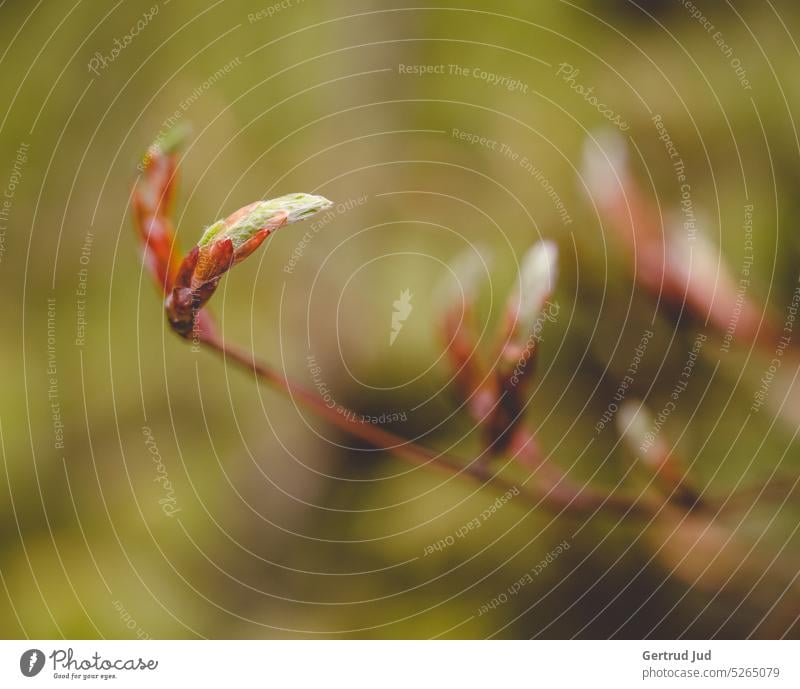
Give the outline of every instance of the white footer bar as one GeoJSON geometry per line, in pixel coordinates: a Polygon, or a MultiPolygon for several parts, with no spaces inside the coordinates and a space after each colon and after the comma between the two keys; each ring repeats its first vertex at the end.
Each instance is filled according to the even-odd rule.
{"type": "Polygon", "coordinates": [[[68,686],[101,683],[107,686],[170,687],[220,685],[231,687],[322,687],[338,689],[436,687],[493,689],[504,684],[514,687],[567,686],[597,687],[664,686],[800,687],[800,642],[736,641],[645,642],[637,641],[330,641],[0,641],[0,687],[68,686]]]}

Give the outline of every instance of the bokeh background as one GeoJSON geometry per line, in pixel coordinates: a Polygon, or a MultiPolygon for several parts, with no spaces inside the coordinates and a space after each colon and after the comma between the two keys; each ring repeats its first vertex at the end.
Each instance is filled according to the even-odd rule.
{"type": "MultiPolygon", "coordinates": [[[[683,548],[663,548],[663,535],[686,524],[652,526],[635,515],[553,511],[516,496],[463,539],[452,535],[496,501],[494,488],[414,466],[345,436],[254,376],[176,338],[166,326],[160,298],[142,267],[130,217],[130,192],[142,154],[159,132],[191,122],[176,212],[180,242],[191,247],[207,224],[254,200],[298,190],[323,194],[337,203],[332,218],[299,245],[311,222],[277,232],[260,252],[226,278],[211,304],[229,337],[304,384],[368,415],[395,414],[386,428],[469,461],[479,450],[479,434],[454,397],[440,329],[454,257],[472,245],[493,258],[478,309],[488,343],[526,248],[546,236],[560,249],[559,317],[546,327],[526,420],[548,454],[572,479],[609,491],[637,491],[648,481],[613,425],[595,431],[646,328],[655,332],[630,394],[658,410],[667,400],[701,324],[664,308],[637,286],[630,257],[599,215],[580,171],[586,137],[609,122],[557,73],[564,62],[627,124],[633,170],[664,219],[680,209],[681,191],[651,117],[661,114],[686,164],[700,225],[737,276],[743,259],[744,206],[753,204],[754,259],[749,294],[782,322],[797,282],[800,157],[797,128],[800,9],[795,2],[480,1],[405,5],[394,0],[253,0],[118,2],[1,0],[0,13],[0,191],[9,202],[0,221],[0,276],[4,315],[0,401],[0,636],[61,638],[622,637],[797,636],[799,544],[797,498],[752,500],[686,535],[683,548]],[[563,543],[570,544],[506,602],[480,612],[563,543]],[[408,288],[414,309],[390,347],[392,303],[408,288]],[[708,527],[731,538],[733,557],[702,557],[708,527]],[[723,48],[692,14],[695,7],[719,30],[749,80],[747,89],[723,48]],[[455,129],[505,144],[512,156],[453,135],[455,129]],[[444,65],[444,73],[408,74],[405,65],[444,65]],[[450,65],[477,70],[486,78],[451,73],[450,65]],[[516,80],[510,89],[488,75],[516,80]]],[[[742,342],[723,355],[718,334],[709,334],[687,390],[660,433],[690,464],[694,482],[715,497],[799,470],[795,424],[771,408],[748,412],[770,357],[742,342]]]]}

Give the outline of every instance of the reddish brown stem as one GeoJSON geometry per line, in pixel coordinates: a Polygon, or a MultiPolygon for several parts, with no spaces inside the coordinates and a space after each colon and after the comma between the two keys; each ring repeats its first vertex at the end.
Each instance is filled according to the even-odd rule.
{"type": "MultiPolygon", "coordinates": [[[[200,342],[229,360],[252,372],[260,379],[287,393],[341,430],[364,441],[374,447],[382,448],[419,466],[436,469],[450,475],[462,475],[482,483],[491,483],[499,492],[515,488],[516,484],[491,473],[481,462],[474,460],[465,464],[442,453],[436,453],[386,430],[352,421],[356,414],[347,409],[340,411],[327,407],[315,393],[295,383],[272,367],[255,359],[251,354],[226,342],[214,333],[202,333],[200,342]]],[[[578,484],[570,479],[555,465],[546,460],[529,432],[521,426],[516,432],[508,450],[514,460],[533,470],[535,484],[523,492],[531,502],[539,503],[555,512],[571,516],[589,515],[599,512],[636,517],[654,516],[663,506],[662,502],[647,494],[632,496],[601,491],[584,484],[578,484]]],[[[745,506],[746,498],[769,495],[776,489],[779,494],[792,493],[797,487],[797,481],[788,487],[783,479],[775,479],[762,486],[750,488],[725,498],[709,499],[705,505],[712,511],[715,505],[721,505],[721,511],[733,511],[745,506]]]]}
{"type": "Polygon", "coordinates": [[[311,391],[291,381],[275,369],[257,360],[248,353],[228,343],[214,334],[204,334],[199,338],[202,343],[215,350],[227,360],[231,360],[256,374],[260,379],[281,389],[311,409],[319,416],[351,435],[359,438],[374,447],[390,448],[392,452],[417,465],[437,467],[453,474],[463,473],[482,480],[485,476],[470,465],[462,466],[443,455],[432,452],[379,427],[361,424],[352,420],[356,416],[349,410],[338,411],[326,405],[311,391]]]}
{"type": "MultiPolygon", "coordinates": [[[[200,342],[217,352],[226,360],[232,361],[252,372],[261,380],[282,390],[343,431],[364,441],[374,447],[387,448],[394,454],[423,467],[436,469],[451,475],[463,475],[482,483],[490,483],[498,490],[505,491],[515,488],[515,484],[502,477],[492,474],[477,460],[464,464],[442,453],[436,453],[381,428],[369,426],[352,421],[355,415],[348,410],[340,412],[325,405],[315,393],[295,383],[269,365],[258,361],[249,353],[226,342],[215,334],[202,333],[200,342]]],[[[539,502],[555,511],[574,515],[591,513],[599,509],[608,509],[621,513],[641,514],[652,511],[653,504],[633,498],[603,494],[585,486],[563,485],[536,486],[536,490],[525,490],[526,495],[533,501],[539,502]]],[[[522,451],[529,457],[530,449],[522,451]]]]}

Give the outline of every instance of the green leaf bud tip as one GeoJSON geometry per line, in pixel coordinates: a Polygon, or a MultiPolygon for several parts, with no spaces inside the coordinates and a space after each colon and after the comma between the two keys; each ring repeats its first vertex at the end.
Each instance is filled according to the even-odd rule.
{"type": "Polygon", "coordinates": [[[198,244],[201,248],[213,241],[221,239],[230,239],[235,251],[278,216],[285,216],[285,225],[301,221],[318,212],[331,207],[333,202],[321,196],[302,193],[294,193],[272,199],[253,203],[226,219],[217,221],[206,229],[198,244]]]}

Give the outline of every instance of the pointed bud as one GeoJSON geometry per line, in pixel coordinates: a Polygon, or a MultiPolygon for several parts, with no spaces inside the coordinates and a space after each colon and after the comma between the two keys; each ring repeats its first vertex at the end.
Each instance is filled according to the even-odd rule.
{"type": "Polygon", "coordinates": [[[174,229],[170,218],[177,180],[177,152],[187,136],[187,127],[176,127],[164,143],[158,141],[150,146],[139,166],[140,174],[134,187],[132,201],[136,227],[143,252],[143,262],[165,294],[170,291],[180,262],[178,249],[176,245],[174,229]]]}
{"type": "Polygon", "coordinates": [[[234,265],[245,259],[276,229],[287,224],[300,221],[331,206],[332,202],[320,196],[298,193],[249,204],[222,220],[217,221],[206,229],[197,246],[189,253],[180,266],[172,293],[168,296],[165,305],[170,323],[179,334],[188,337],[195,323],[196,315],[213,294],[223,274],[234,265]]]}
{"type": "MultiPolygon", "coordinates": [[[[667,218],[665,236],[667,271],[675,283],[681,285],[681,297],[688,284],[690,289],[696,288],[712,295],[719,276],[727,281],[728,273],[719,248],[707,233],[699,230],[690,234],[683,225],[679,216],[674,214],[667,218]]],[[[701,213],[697,210],[698,224],[705,225],[701,213]]]]}
{"type": "Polygon", "coordinates": [[[645,464],[655,471],[668,454],[668,449],[661,439],[652,433],[654,426],[652,416],[641,400],[628,400],[621,404],[616,417],[616,423],[619,434],[632,452],[645,464]]]}
{"type": "Polygon", "coordinates": [[[663,250],[662,221],[658,210],[653,208],[631,174],[627,140],[617,131],[601,130],[585,141],[582,167],[583,175],[592,203],[596,205],[602,222],[610,228],[625,245],[630,259],[634,262],[637,278],[647,290],[657,292],[661,287],[663,272],[663,250]]]}
{"type": "Polygon", "coordinates": [[[506,310],[505,333],[505,342],[502,349],[503,366],[516,365],[524,355],[527,348],[535,347],[537,324],[547,303],[554,292],[558,276],[558,247],[552,240],[544,240],[536,243],[522,258],[519,276],[519,286],[509,299],[506,310]]]}
{"type": "Polygon", "coordinates": [[[192,127],[190,123],[186,122],[180,122],[170,129],[162,136],[152,143],[145,156],[145,162],[150,158],[175,154],[182,148],[185,142],[190,136],[192,132],[192,127]]]}
{"type": "Polygon", "coordinates": [[[654,475],[670,499],[687,507],[692,507],[698,502],[699,496],[686,482],[686,468],[663,439],[659,437],[651,415],[642,402],[638,400],[625,401],[620,407],[616,419],[617,426],[621,436],[638,458],[654,475]]]}
{"type": "Polygon", "coordinates": [[[689,237],[681,224],[674,223],[667,234],[666,245],[666,276],[665,291],[670,290],[669,296],[679,303],[685,301],[687,309],[701,322],[709,321],[719,332],[724,334],[729,345],[735,336],[747,343],[759,341],[772,347],[778,336],[777,330],[767,314],[738,285],[720,249],[705,232],[699,231],[689,237]]]}
{"type": "MultiPolygon", "coordinates": [[[[487,376],[487,370],[478,353],[478,338],[475,326],[476,303],[482,279],[488,275],[490,259],[485,257],[485,250],[471,248],[457,255],[450,263],[451,270],[436,288],[436,300],[444,304],[444,313],[441,319],[441,332],[446,348],[446,352],[462,399],[468,402],[468,408],[476,420],[484,420],[486,412],[485,392],[476,389],[487,376]]],[[[494,403],[489,399],[489,407],[494,403]]]]}
{"type": "Polygon", "coordinates": [[[480,246],[464,250],[457,254],[449,263],[449,270],[436,287],[436,298],[448,309],[456,305],[460,306],[461,299],[466,304],[472,306],[477,299],[482,281],[490,275],[492,259],[491,249],[480,246]]]}
{"type": "Polygon", "coordinates": [[[558,248],[554,241],[548,240],[543,240],[534,245],[524,256],[521,264],[520,275],[519,311],[518,318],[520,324],[532,324],[541,312],[544,306],[554,292],[558,276],[558,248]]]}
{"type": "Polygon", "coordinates": [[[627,177],[628,159],[628,153],[626,141],[619,132],[603,129],[596,132],[585,140],[583,151],[582,174],[590,195],[601,206],[608,206],[613,204],[616,199],[623,191],[623,185],[627,177]]]}
{"type": "Polygon", "coordinates": [[[206,229],[198,244],[202,248],[208,244],[228,238],[232,240],[234,251],[238,250],[265,228],[298,222],[320,211],[331,207],[332,202],[321,196],[299,193],[295,193],[264,201],[258,201],[240,209],[225,219],[218,221],[206,229]]]}
{"type": "MultiPolygon", "coordinates": [[[[447,345],[447,352],[453,367],[463,386],[462,391],[471,390],[473,386],[468,384],[472,374],[477,374],[476,366],[480,367],[477,361],[477,334],[475,330],[476,305],[482,279],[488,275],[491,257],[486,258],[482,249],[479,253],[473,248],[459,253],[451,262],[447,273],[436,286],[434,300],[443,306],[443,315],[440,320],[443,339],[447,345]]],[[[477,384],[479,378],[473,381],[477,384]]]]}
{"type": "Polygon", "coordinates": [[[492,375],[484,384],[482,389],[487,397],[494,395],[495,409],[490,422],[486,427],[489,440],[501,448],[507,443],[513,429],[520,423],[527,400],[525,396],[524,383],[532,378],[535,367],[538,345],[545,320],[553,320],[557,312],[557,304],[548,304],[556,285],[558,252],[557,245],[548,239],[535,244],[522,258],[519,275],[519,286],[513,290],[507,302],[505,316],[500,331],[500,339],[497,363],[492,375]]]}
{"type": "Polygon", "coordinates": [[[198,263],[192,278],[192,286],[196,287],[205,282],[219,276],[232,266],[248,257],[276,229],[284,225],[300,221],[320,211],[330,207],[333,203],[324,197],[300,193],[287,195],[270,200],[254,202],[240,209],[226,218],[218,221],[207,228],[198,243],[199,254],[198,263]],[[230,256],[227,248],[230,244],[230,256]]]}

